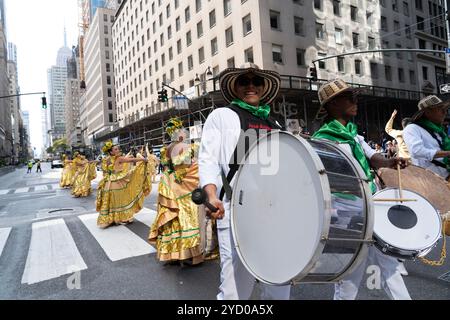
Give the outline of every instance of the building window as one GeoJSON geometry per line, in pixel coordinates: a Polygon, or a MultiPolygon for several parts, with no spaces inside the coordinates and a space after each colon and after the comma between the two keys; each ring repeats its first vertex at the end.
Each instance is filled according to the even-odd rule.
{"type": "Polygon", "coordinates": [[[233,57],[227,60],[227,68],[234,68],[235,66],[235,58],[233,57]]]}
{"type": "Polygon", "coordinates": [[[321,39],[323,40],[324,38],[324,25],[319,23],[316,23],[316,38],[321,39]]]}
{"type": "Polygon", "coordinates": [[[409,16],[409,6],[408,2],[404,1],[403,2],[403,12],[405,16],[409,16]]]}
{"type": "MultiPolygon", "coordinates": [[[[324,60],[320,60],[322,61],[319,61],[318,66],[319,64],[319,69],[324,69],[326,68],[326,64],[324,60]]],[[[320,59],[326,57],[326,54],[324,53],[318,53],[318,58],[320,59]]]]}
{"type": "Polygon", "coordinates": [[[113,114],[109,114],[109,122],[113,122],[113,114]]]}
{"type": "Polygon", "coordinates": [[[182,47],[181,40],[178,40],[177,43],[177,54],[181,54],[182,50],[182,47]]]}
{"type": "Polygon", "coordinates": [[[360,75],[362,75],[362,61],[360,60],[355,60],[355,74],[360,75]]]}
{"type": "Polygon", "coordinates": [[[402,68],[398,68],[398,77],[399,81],[403,83],[404,81],[405,83],[404,69],[402,68]]]}
{"type": "Polygon", "coordinates": [[[105,38],[105,47],[109,47],[109,39],[107,38],[105,38]]]}
{"type": "Polygon", "coordinates": [[[340,0],[333,0],[333,11],[334,15],[339,16],[341,15],[340,2],[340,0]]]}
{"type": "Polygon", "coordinates": [[[168,40],[172,38],[172,27],[170,24],[167,29],[167,36],[168,40]]]}
{"type": "Polygon", "coordinates": [[[303,24],[304,22],[303,18],[298,17],[294,17],[294,31],[296,35],[304,36],[303,28],[303,24]]]}
{"type": "Polygon", "coordinates": [[[296,51],[296,55],[297,65],[300,66],[305,66],[305,51],[306,50],[297,48],[296,51]]]}
{"type": "Polygon", "coordinates": [[[198,50],[199,60],[199,64],[202,64],[204,62],[205,58],[205,56],[204,47],[202,47],[198,50]]]}
{"type": "Polygon", "coordinates": [[[411,29],[409,25],[405,25],[405,33],[407,38],[411,38],[411,29]]]}
{"type": "Polygon", "coordinates": [[[202,21],[201,21],[197,23],[197,37],[199,38],[203,36],[203,26],[202,21]]]}
{"type": "Polygon", "coordinates": [[[366,18],[368,26],[372,26],[373,24],[373,13],[371,12],[366,12],[366,18]]]}
{"type": "Polygon", "coordinates": [[[385,77],[387,81],[392,81],[392,76],[391,67],[389,66],[385,66],[385,77]]]}
{"type": "Polygon", "coordinates": [[[272,47],[272,54],[273,62],[276,63],[282,64],[283,63],[282,54],[282,46],[273,44],[272,47]]]}
{"type": "Polygon", "coordinates": [[[375,79],[378,79],[378,64],[374,62],[371,62],[370,65],[371,77],[375,79]]]}
{"type": "Polygon", "coordinates": [[[191,31],[188,31],[186,34],[186,46],[189,47],[192,43],[191,31]]]}
{"type": "Polygon", "coordinates": [[[276,11],[270,11],[270,22],[271,28],[277,30],[281,30],[280,23],[280,13],[276,11]]]}
{"type": "Polygon", "coordinates": [[[423,7],[422,0],[415,0],[415,5],[416,9],[421,10],[423,10],[423,7]]]}
{"type": "Polygon", "coordinates": [[[423,31],[424,31],[424,18],[420,17],[421,16],[416,16],[417,22],[417,29],[423,31]]]}
{"type": "Polygon", "coordinates": [[[216,24],[216,17],[215,10],[212,10],[209,14],[209,22],[210,28],[213,28],[216,24]]]}
{"type": "Polygon", "coordinates": [[[112,101],[108,101],[108,109],[111,110],[113,109],[113,105],[112,101]]]}
{"type": "Polygon", "coordinates": [[[381,25],[381,29],[382,31],[386,31],[387,33],[388,29],[388,26],[386,17],[382,16],[381,15],[381,19],[380,21],[381,25]]]}
{"type": "Polygon", "coordinates": [[[368,37],[368,46],[369,50],[371,50],[375,49],[375,38],[371,37],[368,37]]]}
{"type": "Polygon", "coordinates": [[[244,54],[245,62],[249,62],[254,63],[253,52],[253,51],[252,47],[249,48],[244,51],[244,54]]]}
{"type": "Polygon", "coordinates": [[[249,14],[242,19],[243,25],[243,32],[244,36],[251,32],[252,31],[251,18],[250,14],[249,14]]]}
{"type": "Polygon", "coordinates": [[[224,15],[225,17],[230,14],[232,10],[231,9],[231,0],[225,0],[223,1],[224,9],[224,15]]]}
{"type": "Polygon", "coordinates": [[[181,61],[178,65],[178,73],[180,77],[183,75],[183,64],[181,61]]]}
{"type": "Polygon", "coordinates": [[[352,37],[353,47],[357,48],[359,45],[359,34],[357,33],[352,33],[352,37]]]}
{"type": "Polygon", "coordinates": [[[185,10],[185,22],[188,23],[186,22],[190,21],[190,10],[189,5],[185,10]]]}
{"type": "Polygon", "coordinates": [[[179,31],[181,27],[180,17],[177,17],[175,21],[176,27],[176,31],[179,31]]]}
{"type": "Polygon", "coordinates": [[[426,41],[422,39],[419,39],[419,49],[426,49],[426,41]]]}
{"type": "Polygon", "coordinates": [[[336,44],[342,44],[343,42],[343,30],[339,28],[336,28],[335,31],[335,40],[336,44]]]}
{"type": "Polygon", "coordinates": [[[188,58],[188,69],[189,71],[193,69],[193,58],[191,54],[188,58]]]}
{"type": "Polygon", "coordinates": [[[357,21],[358,8],[354,6],[350,6],[351,12],[351,20],[353,21],[357,21]]]}
{"type": "Polygon", "coordinates": [[[108,34],[108,26],[104,26],[104,34],[108,34]]]}
{"type": "Polygon", "coordinates": [[[314,8],[320,10],[322,10],[322,0],[314,0],[314,8]]]}
{"type": "Polygon", "coordinates": [[[213,56],[217,54],[218,52],[218,47],[217,38],[215,38],[211,40],[211,55],[213,56]]]}
{"type": "Polygon", "coordinates": [[[202,2],[201,0],[196,0],[195,2],[196,6],[196,10],[197,14],[201,9],[202,7],[202,2]]]}
{"type": "Polygon", "coordinates": [[[392,8],[393,10],[398,12],[398,0],[392,0],[392,8]]]}
{"type": "Polygon", "coordinates": [[[423,78],[424,80],[428,80],[428,67],[424,66],[422,66],[422,70],[423,78]]]}
{"type": "Polygon", "coordinates": [[[400,28],[400,24],[399,21],[394,20],[394,30],[397,35],[400,35],[400,30],[399,32],[400,28]]]}
{"type": "Polygon", "coordinates": [[[338,71],[340,72],[344,72],[345,71],[344,60],[345,62],[344,57],[338,57],[337,60],[338,71]]]}
{"type": "Polygon", "coordinates": [[[411,85],[412,84],[416,84],[415,71],[413,70],[409,70],[409,76],[411,85]]]}
{"type": "Polygon", "coordinates": [[[225,33],[226,37],[226,45],[227,47],[233,44],[233,31],[231,26],[230,28],[226,29],[225,33]]]}

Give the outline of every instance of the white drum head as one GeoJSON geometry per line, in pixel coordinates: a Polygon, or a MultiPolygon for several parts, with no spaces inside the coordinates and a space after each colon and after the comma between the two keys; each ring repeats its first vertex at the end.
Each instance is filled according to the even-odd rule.
{"type": "MultiPolygon", "coordinates": [[[[438,241],[441,231],[441,220],[439,214],[433,206],[427,200],[416,193],[408,190],[402,190],[403,198],[408,199],[417,199],[417,201],[405,202],[374,202],[375,217],[374,228],[374,234],[382,240],[393,247],[405,250],[413,250],[421,251],[430,247],[438,241]],[[401,206],[396,208],[394,206],[401,206]]],[[[379,191],[375,194],[373,199],[396,199],[400,198],[399,189],[391,188],[379,191]]]]}
{"type": "MultiPolygon", "coordinates": [[[[257,159],[258,148],[251,148],[249,156],[237,173],[231,206],[232,232],[239,256],[247,269],[260,281],[271,284],[284,284],[300,274],[306,275],[324,248],[320,238],[328,233],[329,221],[330,192],[326,175],[318,173],[323,168],[320,160],[311,147],[304,139],[295,137],[287,133],[271,134],[272,140],[279,138],[279,150],[276,146],[275,153],[270,155],[271,165],[277,169],[271,174],[263,174],[263,170],[268,169],[267,165],[248,163],[252,158],[257,159]]],[[[259,141],[259,150],[267,150],[268,139],[264,138],[259,141]]]]}

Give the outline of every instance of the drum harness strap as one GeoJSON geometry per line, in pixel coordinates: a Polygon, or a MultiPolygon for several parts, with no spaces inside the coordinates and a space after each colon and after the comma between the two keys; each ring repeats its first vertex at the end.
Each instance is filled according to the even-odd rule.
{"type": "MultiPolygon", "coordinates": [[[[222,184],[223,184],[219,197],[222,201],[225,194],[229,202],[232,197],[232,189],[230,184],[234,176],[238,170],[250,147],[247,138],[252,141],[248,135],[242,134],[250,128],[250,122],[263,125],[272,129],[276,129],[283,130],[284,128],[274,119],[270,117],[266,120],[260,119],[246,111],[235,105],[231,104],[226,107],[237,113],[238,114],[241,126],[241,133],[236,147],[232,155],[229,166],[230,169],[226,177],[223,171],[221,171],[222,184]],[[238,152],[238,147],[242,145],[243,143],[245,147],[245,152],[238,152]],[[240,158],[238,160],[238,154],[240,158]]],[[[256,138],[260,137],[258,128],[255,128],[256,138]]]]}

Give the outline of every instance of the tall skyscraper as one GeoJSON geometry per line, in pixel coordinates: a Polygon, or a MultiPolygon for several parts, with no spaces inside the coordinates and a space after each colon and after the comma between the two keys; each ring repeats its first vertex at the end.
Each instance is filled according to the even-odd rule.
{"type": "Polygon", "coordinates": [[[17,64],[17,48],[15,44],[8,42],[8,61],[11,61],[17,64]]]}
{"type": "Polygon", "coordinates": [[[63,138],[65,135],[65,107],[64,102],[65,90],[65,86],[67,78],[67,61],[72,55],[72,51],[67,47],[63,47],[58,50],[56,65],[48,69],[48,83],[49,101],[50,127],[48,124],[48,114],[44,115],[47,127],[42,134],[51,134],[51,141],[47,141],[47,146],[51,145],[54,140],[63,138]]]}

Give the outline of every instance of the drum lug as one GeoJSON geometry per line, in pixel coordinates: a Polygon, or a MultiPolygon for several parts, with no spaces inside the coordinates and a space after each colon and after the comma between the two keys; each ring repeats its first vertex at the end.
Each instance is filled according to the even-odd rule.
{"type": "Polygon", "coordinates": [[[324,169],[322,169],[317,172],[322,175],[326,174],[326,170],[324,169]]]}

